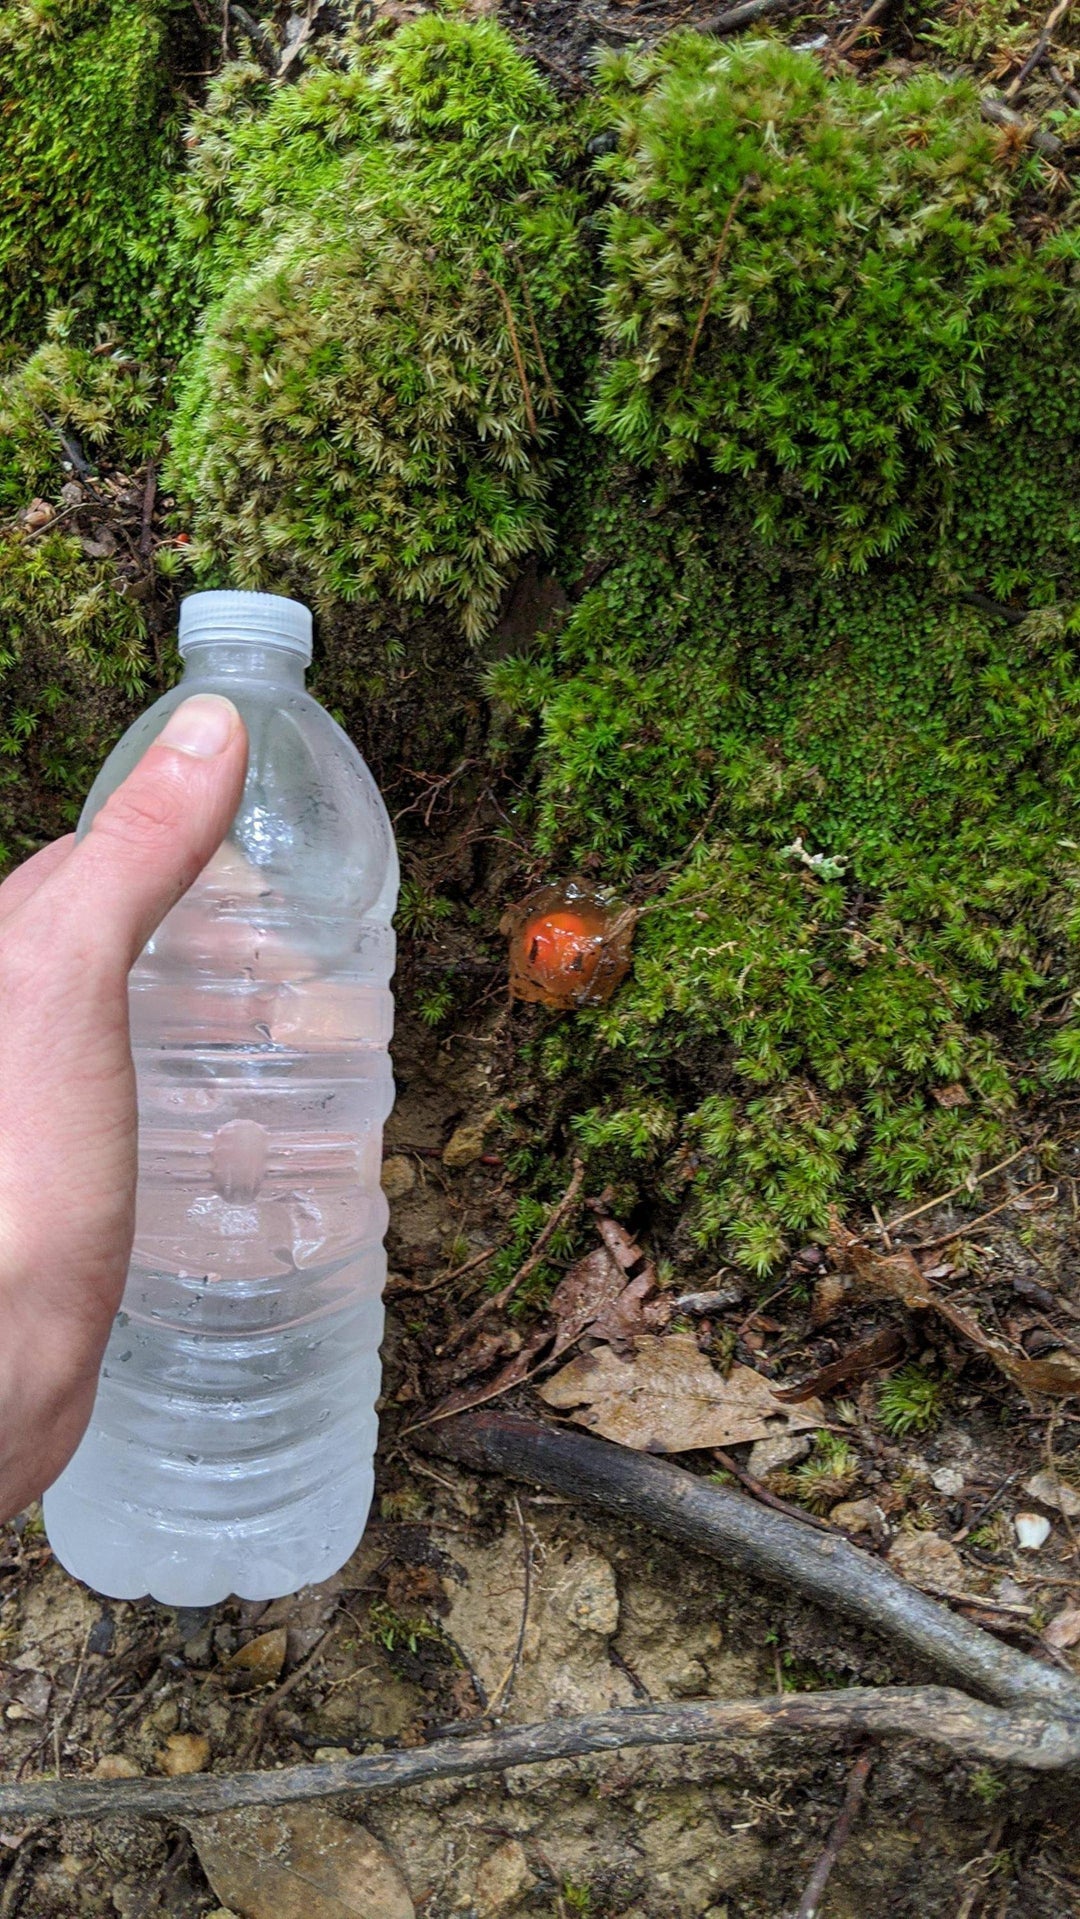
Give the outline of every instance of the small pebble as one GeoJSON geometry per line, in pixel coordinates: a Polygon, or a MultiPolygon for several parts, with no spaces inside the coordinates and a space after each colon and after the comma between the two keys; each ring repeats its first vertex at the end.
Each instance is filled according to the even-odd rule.
{"type": "Polygon", "coordinates": [[[1025,1512],[1016,1514],[1013,1521],[1019,1547],[1024,1550],[1037,1551],[1046,1543],[1051,1531],[1051,1521],[1044,1516],[1036,1513],[1025,1512]]]}

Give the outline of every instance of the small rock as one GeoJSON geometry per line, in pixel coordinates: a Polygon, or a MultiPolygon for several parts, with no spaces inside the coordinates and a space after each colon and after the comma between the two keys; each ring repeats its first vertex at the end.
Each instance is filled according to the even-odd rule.
{"type": "Polygon", "coordinates": [[[179,1722],[179,1705],[175,1699],[166,1699],[155,1708],[145,1719],[144,1724],[145,1728],[160,1735],[166,1735],[175,1731],[179,1722]]]}
{"type": "Polygon", "coordinates": [[[770,1473],[804,1458],[810,1453],[811,1443],[809,1435],[791,1434],[758,1440],[752,1446],[747,1463],[747,1470],[756,1478],[763,1479],[770,1473]]]}
{"type": "Polygon", "coordinates": [[[382,1189],[388,1201],[393,1202],[400,1200],[413,1191],[417,1182],[416,1170],[411,1160],[403,1155],[395,1155],[388,1158],[383,1162],[381,1174],[382,1189]]]}
{"type": "Polygon", "coordinates": [[[1080,1608],[1066,1605],[1048,1624],[1043,1633],[1045,1643],[1057,1649],[1067,1649],[1080,1642],[1080,1608]]]}
{"type": "Polygon", "coordinates": [[[699,1316],[720,1312],[741,1302],[745,1295],[745,1289],[736,1282],[719,1289],[681,1294],[675,1301],[675,1307],[678,1312],[699,1316]]]}
{"type": "Polygon", "coordinates": [[[827,1323],[839,1309],[847,1290],[847,1283],[839,1274],[828,1274],[816,1283],[813,1293],[811,1309],[811,1318],[814,1326],[819,1327],[827,1323]]]}
{"type": "Polygon", "coordinates": [[[872,1498],[863,1498],[858,1500],[841,1502],[829,1510],[830,1522],[845,1532],[858,1534],[865,1532],[880,1534],[884,1528],[884,1513],[872,1498]]]}
{"type": "Polygon", "coordinates": [[[617,1632],[619,1620],[619,1598],[613,1570],[609,1563],[596,1555],[589,1563],[580,1581],[570,1597],[567,1607],[567,1618],[581,1630],[609,1636],[617,1632]]]}
{"type": "Polygon", "coordinates": [[[456,1128],[442,1153],[443,1164],[450,1169],[462,1169],[476,1162],[483,1153],[488,1121],[484,1119],[464,1122],[456,1128]]]}
{"type": "Polygon", "coordinates": [[[1023,1489],[1040,1502],[1070,1517],[1080,1516],[1080,1495],[1074,1489],[1058,1479],[1054,1473],[1048,1470],[1042,1470],[1025,1481],[1023,1489]]]}
{"type": "Polygon", "coordinates": [[[1014,1579],[1004,1576],[997,1583],[994,1589],[994,1595],[1002,1604],[1013,1605],[1019,1605],[1026,1604],[1028,1596],[1027,1588],[1014,1579]]]}
{"type": "Polygon", "coordinates": [[[174,1733],[154,1757],[160,1770],[172,1778],[201,1772],[208,1766],[211,1754],[210,1742],[204,1735],[191,1733],[174,1733]]]}
{"type": "Polygon", "coordinates": [[[483,1862],[476,1875],[474,1898],[477,1911],[486,1918],[503,1912],[526,1894],[536,1883],[522,1846],[517,1840],[509,1840],[483,1862]]]}
{"type": "Polygon", "coordinates": [[[101,1755],[94,1768],[92,1776],[96,1779],[105,1780],[134,1779],[142,1776],[140,1767],[123,1753],[101,1755]]]}
{"type": "Polygon", "coordinates": [[[258,1636],[243,1646],[225,1662],[223,1669],[246,1689],[252,1690],[258,1687],[273,1684],[279,1679],[285,1662],[287,1650],[287,1628],[280,1626],[258,1636]]]}
{"type": "Polygon", "coordinates": [[[35,497],[21,515],[24,527],[33,532],[49,524],[54,516],[54,509],[48,501],[35,497]]]}
{"type": "Polygon", "coordinates": [[[914,1584],[927,1589],[954,1592],[963,1591],[965,1584],[965,1569],[959,1554],[949,1541],[932,1532],[917,1532],[898,1536],[891,1546],[888,1559],[892,1569],[914,1584]]]}
{"type": "Polygon", "coordinates": [[[1024,1550],[1037,1551],[1046,1543],[1051,1531],[1051,1522],[1043,1515],[1034,1513],[1024,1512],[1015,1514],[1013,1521],[1019,1547],[1024,1550]]]}
{"type": "Polygon", "coordinates": [[[963,1472],[953,1466],[943,1466],[933,1470],[930,1475],[930,1482],[940,1494],[951,1498],[956,1497],[963,1491],[965,1480],[963,1472]]]}
{"type": "Polygon", "coordinates": [[[350,1759],[354,1756],[349,1748],[341,1746],[329,1745],[316,1748],[313,1756],[316,1763],[332,1763],[350,1759]]]}

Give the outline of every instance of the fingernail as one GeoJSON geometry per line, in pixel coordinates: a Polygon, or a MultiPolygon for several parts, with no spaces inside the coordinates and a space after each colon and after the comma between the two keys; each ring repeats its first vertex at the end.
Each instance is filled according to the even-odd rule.
{"type": "Polygon", "coordinates": [[[239,723],[239,714],[231,701],[221,696],[204,694],[190,697],[175,710],[159,736],[159,743],[192,756],[209,759],[224,751],[239,723]]]}

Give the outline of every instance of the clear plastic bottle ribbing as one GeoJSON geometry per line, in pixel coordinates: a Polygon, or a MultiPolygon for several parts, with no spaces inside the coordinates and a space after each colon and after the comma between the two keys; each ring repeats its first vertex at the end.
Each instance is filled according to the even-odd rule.
{"type": "Polygon", "coordinates": [[[225,844],[142,953],[130,979],[131,1028],[139,1097],[139,1178],[135,1242],[124,1299],[110,1338],[91,1425],[75,1457],[45,1498],[45,1525],[57,1559],[83,1581],[108,1596],[204,1606],[232,1594],[263,1600],[328,1577],[351,1555],[364,1527],[372,1493],[387,1209],[380,1185],[382,1128],[394,1096],[388,1053],[398,868],[390,822],[370,772],[345,734],[304,689],[303,609],[270,595],[214,594],[188,601],[184,680],[137,721],[107,761],[86,803],[81,830],[132,768],[180,701],[198,690],[227,694],[244,715],[251,755],[242,804],[225,844]]]}

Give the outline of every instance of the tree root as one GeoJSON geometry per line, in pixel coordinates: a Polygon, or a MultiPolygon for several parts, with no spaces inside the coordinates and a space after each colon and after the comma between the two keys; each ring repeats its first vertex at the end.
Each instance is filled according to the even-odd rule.
{"type": "Polygon", "coordinates": [[[248,1805],[277,1805],[350,1793],[396,1790],[432,1779],[460,1778],[520,1766],[642,1747],[733,1742],[785,1733],[810,1735],[817,1741],[855,1734],[915,1736],[967,1757],[1043,1772],[1080,1767],[1080,1723],[1051,1722],[1036,1713],[1008,1712],[981,1704],[950,1688],[881,1687],[733,1700],[701,1700],[670,1705],[645,1705],[433,1742],[427,1746],[318,1764],[242,1773],[128,1780],[50,1779],[0,1785],[0,1818],[32,1821],[56,1818],[149,1815],[196,1816],[248,1805]]]}
{"type": "Polygon", "coordinates": [[[639,1453],[566,1429],[497,1412],[464,1414],[426,1432],[424,1447],[473,1469],[498,1471],[637,1522],[682,1546],[691,1547],[756,1578],[783,1585],[828,1610],[870,1628],[959,1684],[1003,1705],[1020,1705],[1073,1720],[1080,1732],[1080,1684],[1071,1674],[1017,1651],[907,1583],[877,1559],[836,1534],[825,1534],[654,1456],[639,1453]]]}

